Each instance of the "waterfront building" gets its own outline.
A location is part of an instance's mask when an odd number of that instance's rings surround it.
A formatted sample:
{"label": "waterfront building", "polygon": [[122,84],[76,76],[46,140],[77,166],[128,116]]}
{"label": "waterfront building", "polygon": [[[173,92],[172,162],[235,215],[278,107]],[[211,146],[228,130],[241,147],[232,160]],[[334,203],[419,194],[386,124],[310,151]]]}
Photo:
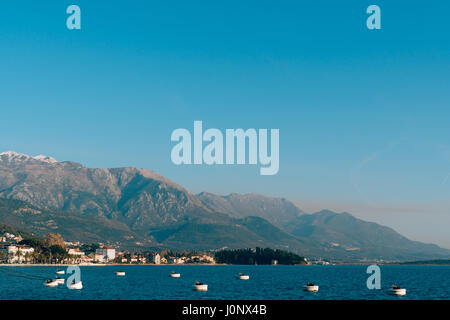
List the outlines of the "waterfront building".
{"label": "waterfront building", "polygon": [[153,263],[156,264],[161,264],[161,256],[157,253],[153,255]]}
{"label": "waterfront building", "polygon": [[96,250],[96,254],[100,254],[103,255],[103,261],[107,261],[106,262],[114,260],[116,255],[115,249],[107,246],[104,246]]}

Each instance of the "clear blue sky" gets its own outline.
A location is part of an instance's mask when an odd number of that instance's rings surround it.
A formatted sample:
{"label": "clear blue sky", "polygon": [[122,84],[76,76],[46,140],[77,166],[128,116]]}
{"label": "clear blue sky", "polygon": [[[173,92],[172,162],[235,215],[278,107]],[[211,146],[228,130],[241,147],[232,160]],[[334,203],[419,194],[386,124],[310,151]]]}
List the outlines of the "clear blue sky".
{"label": "clear blue sky", "polygon": [[[12,150],[33,155],[43,153],[61,160],[72,160],[91,167],[137,166],[158,171],[194,192],[209,191],[222,194],[254,192],[290,198],[314,209],[324,206],[346,210],[360,217],[388,224],[416,239],[431,241],[450,247],[450,128],[450,3],[446,1],[212,1],[11,1],[0,2],[0,151]],[[193,120],[202,120],[208,128],[280,128],[280,170],[277,176],[260,176],[257,166],[174,166],[170,160],[170,133],[177,128],[192,128]],[[71,4],[80,5],[82,13],[82,31],[69,31],[66,27],[66,7]],[[371,4],[380,5],[382,12],[382,30],[371,31],[366,28],[366,8]]]}

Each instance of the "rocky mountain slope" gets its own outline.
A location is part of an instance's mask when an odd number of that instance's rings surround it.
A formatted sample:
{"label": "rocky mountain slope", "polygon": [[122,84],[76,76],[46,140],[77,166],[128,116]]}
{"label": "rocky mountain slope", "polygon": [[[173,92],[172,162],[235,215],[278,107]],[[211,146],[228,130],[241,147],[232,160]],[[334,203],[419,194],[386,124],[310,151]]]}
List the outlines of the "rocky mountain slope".
{"label": "rocky mountain slope", "polygon": [[117,168],[111,169],[89,168],[74,162],[59,162],[52,158],[42,155],[34,157],[13,152],[0,153],[0,209],[0,222],[38,233],[56,231],[71,240],[112,242],[126,247],[162,247],[178,249],[216,249],[225,247],[236,248],[262,246],[287,249],[308,257],[320,257],[334,259],[359,260],[365,259],[412,260],[450,257],[450,251],[437,246],[424,244],[407,239],[389,228],[363,221],[345,213],[339,214],[328,211],[311,214],[305,214],[287,199],[267,197],[255,194],[241,195],[234,193],[224,197],[204,192],[196,196],[175,183],[150,170],[131,168]]}
{"label": "rocky mountain slope", "polygon": [[141,230],[157,226],[174,224],[189,218],[201,219],[208,221],[211,217],[211,211],[203,205],[199,199],[175,183],[152,171],[148,170],[132,168],[98,169],[88,168],[74,162],[61,162],[45,161],[24,155],[9,152],[0,154],[0,198],[23,200],[40,208],[67,211],[77,211],[86,215],[104,217],[122,222],[134,230]]}
{"label": "rocky mountain slope", "polygon": [[297,206],[288,200],[283,198],[272,198],[256,194],[249,194],[243,195],[235,193],[225,196],[221,196],[205,192],[202,192],[196,196],[208,207],[217,212],[225,213],[237,218],[241,218],[249,216],[255,216],[263,218],[267,220],[278,227],[283,228],[293,220],[302,215],[303,213]]}

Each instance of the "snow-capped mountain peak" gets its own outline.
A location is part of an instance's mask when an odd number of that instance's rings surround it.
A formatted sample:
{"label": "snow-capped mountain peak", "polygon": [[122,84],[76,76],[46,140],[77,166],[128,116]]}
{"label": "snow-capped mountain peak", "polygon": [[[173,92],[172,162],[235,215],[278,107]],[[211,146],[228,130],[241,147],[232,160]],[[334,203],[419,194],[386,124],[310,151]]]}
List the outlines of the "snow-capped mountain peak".
{"label": "snow-capped mountain peak", "polygon": [[42,155],[34,156],[34,157],[24,154],[18,153],[14,151],[6,151],[8,152],[4,152],[0,153],[0,157],[4,160],[11,161],[20,161],[35,160],[50,163],[54,163],[58,162],[57,160],[49,156]]}
{"label": "snow-capped mountain peak", "polygon": [[31,156],[24,154],[18,153],[14,151],[6,151],[8,152],[4,152],[0,153],[0,157],[10,159],[20,159],[24,160],[32,158]]}
{"label": "snow-capped mountain peak", "polygon": [[54,163],[58,162],[57,160],[49,156],[41,155],[37,155],[39,156],[34,156],[33,159],[46,162],[50,163]]}

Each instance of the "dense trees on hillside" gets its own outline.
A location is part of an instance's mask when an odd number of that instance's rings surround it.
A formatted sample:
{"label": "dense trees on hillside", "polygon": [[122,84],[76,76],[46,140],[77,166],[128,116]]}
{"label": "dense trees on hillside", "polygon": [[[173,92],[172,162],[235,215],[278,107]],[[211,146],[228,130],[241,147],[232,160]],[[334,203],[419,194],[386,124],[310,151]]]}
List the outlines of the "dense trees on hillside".
{"label": "dense trees on hillside", "polygon": [[268,248],[257,248],[253,249],[245,249],[227,250],[223,250],[216,252],[215,256],[217,263],[235,264],[250,265],[256,264],[261,265],[265,265],[272,264],[275,260],[279,264],[287,265],[302,264],[306,264],[306,260],[298,255],[293,253],[281,250],[275,250]]}

